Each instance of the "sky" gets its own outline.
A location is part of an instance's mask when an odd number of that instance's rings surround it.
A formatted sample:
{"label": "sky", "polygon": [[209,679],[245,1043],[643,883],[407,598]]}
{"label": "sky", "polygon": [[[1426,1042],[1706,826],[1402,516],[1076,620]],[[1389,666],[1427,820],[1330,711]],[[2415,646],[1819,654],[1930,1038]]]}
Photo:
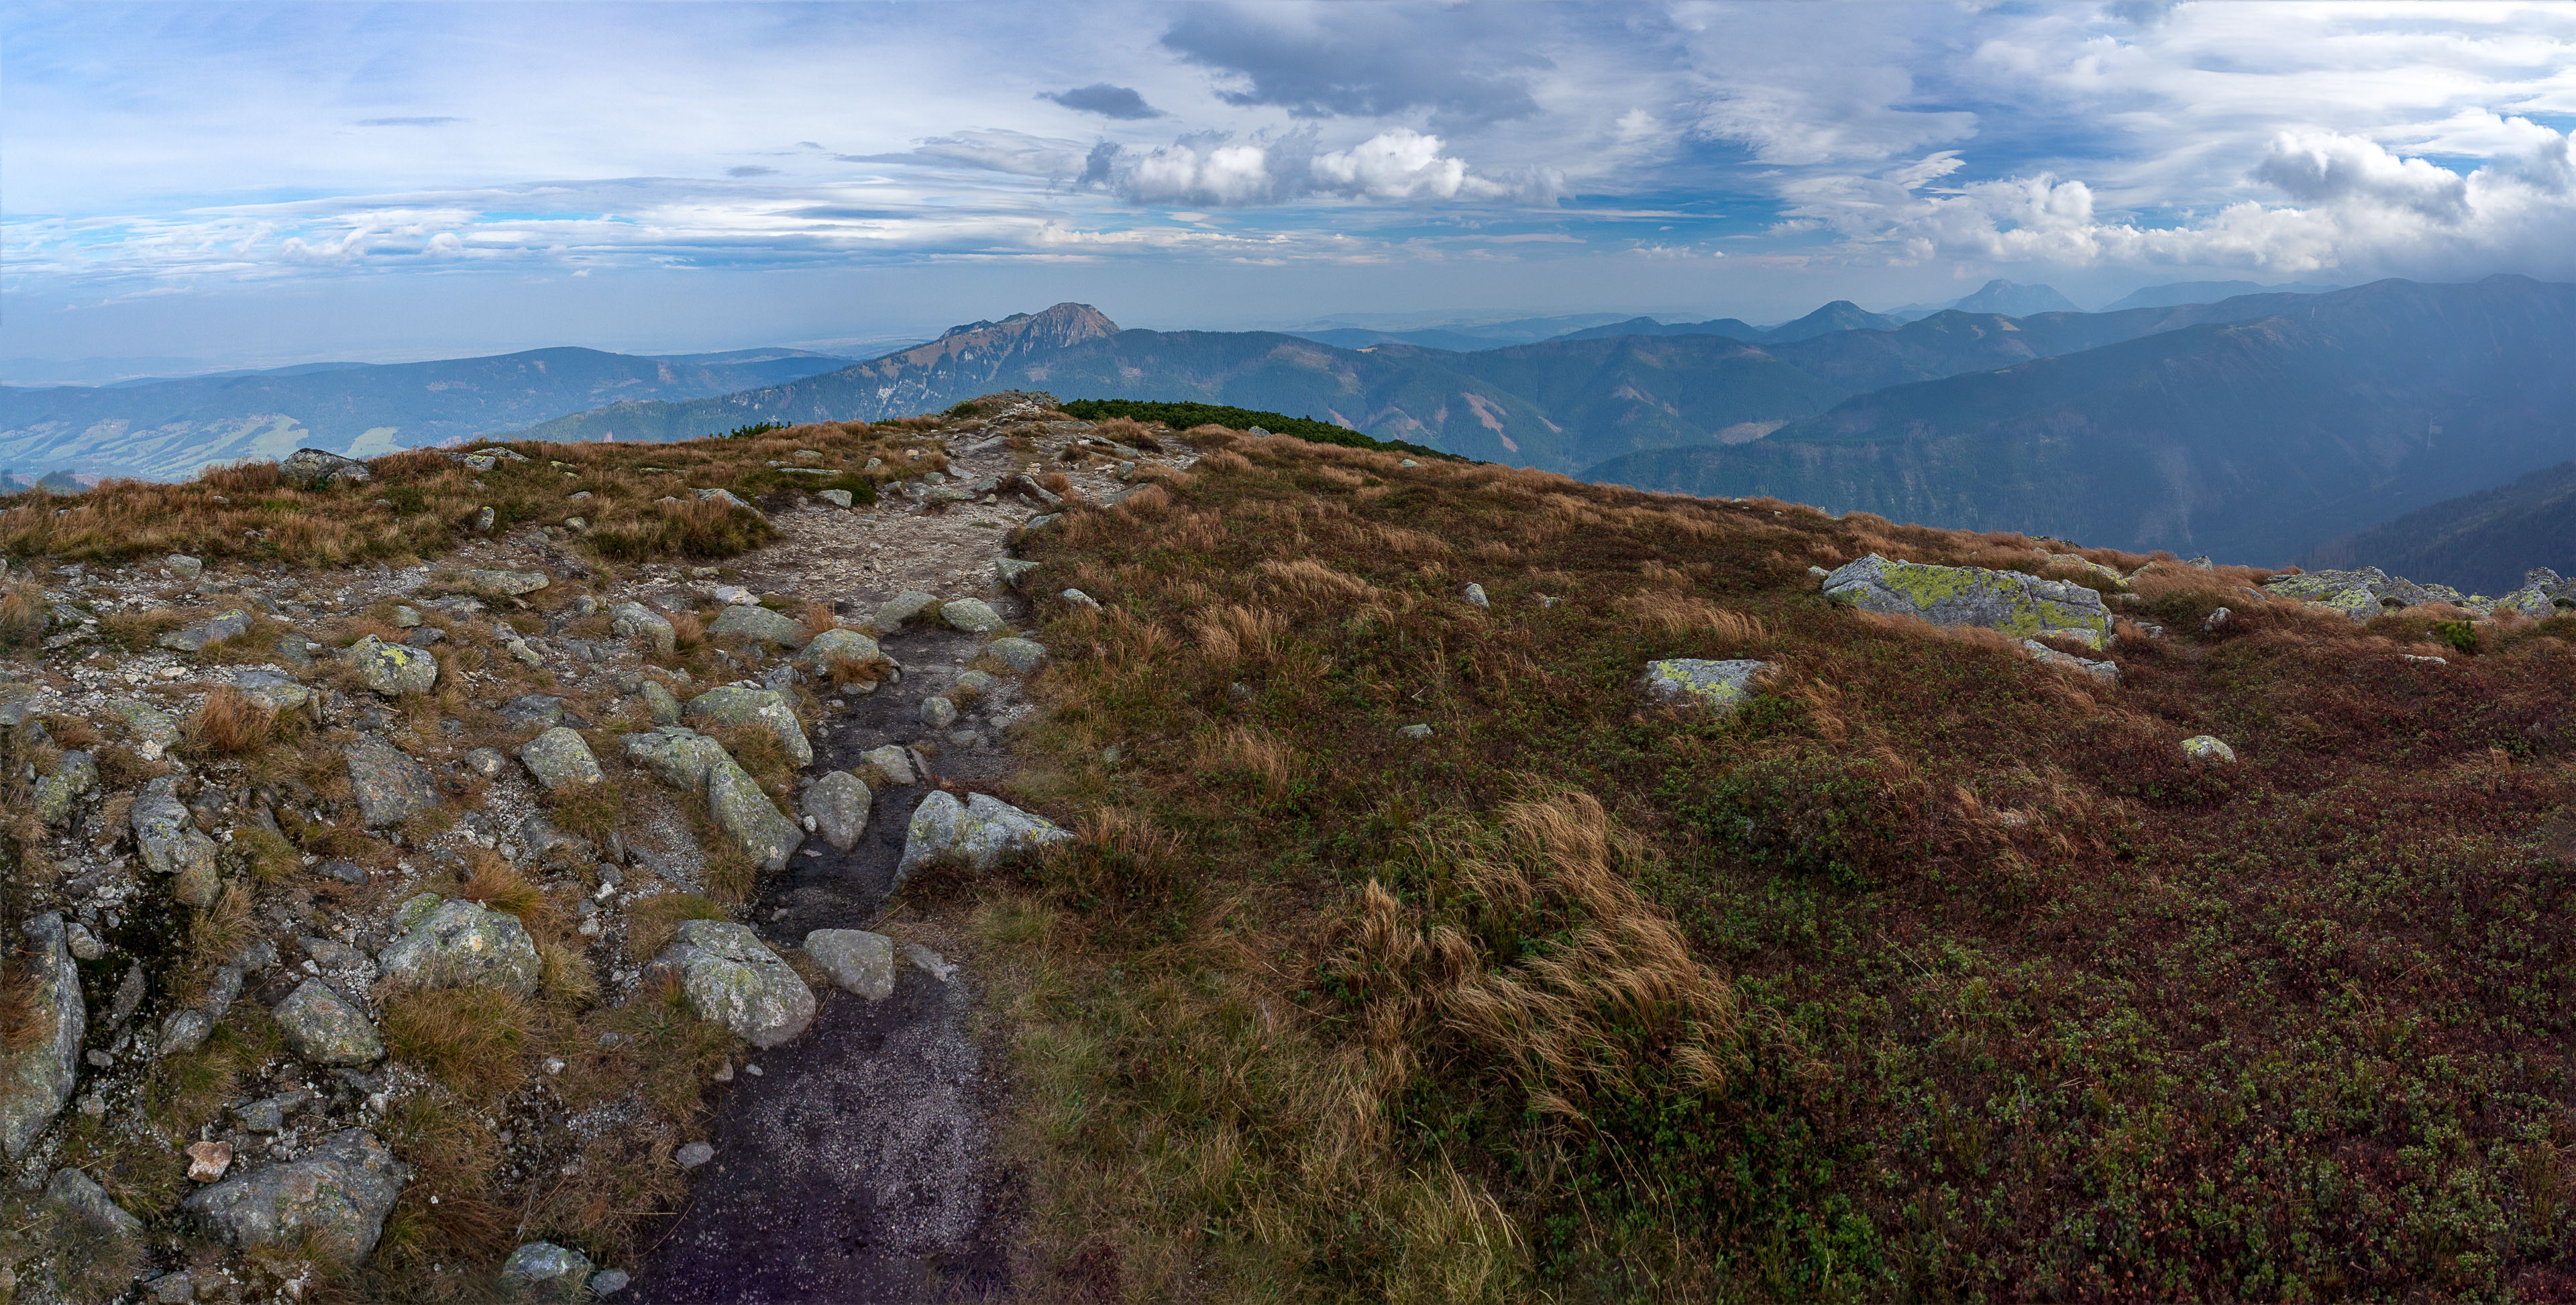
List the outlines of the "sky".
{"label": "sky", "polygon": [[666,353],[792,343],[848,348],[1080,299],[1129,327],[1239,329],[1343,318],[1385,325],[1593,312],[1783,320],[1840,297],[1877,308],[1963,296],[1992,277],[2050,284],[2090,308],[2145,284],[2204,279],[2353,284],[2389,275],[2455,281],[2501,272],[2576,281],[2576,4],[2346,3],[1127,3],[15,4],[0,9],[0,357],[252,364],[455,356],[561,344]]}

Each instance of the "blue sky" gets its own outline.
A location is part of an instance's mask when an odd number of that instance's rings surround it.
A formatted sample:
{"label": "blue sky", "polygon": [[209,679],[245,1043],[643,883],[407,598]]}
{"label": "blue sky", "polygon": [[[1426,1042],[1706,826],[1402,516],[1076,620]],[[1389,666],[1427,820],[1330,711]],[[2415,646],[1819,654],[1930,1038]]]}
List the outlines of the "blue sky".
{"label": "blue sky", "polygon": [[896,336],[1081,298],[1131,326],[1238,328],[1350,313],[1458,317],[1603,311],[1780,320],[1837,297],[1875,307],[1956,297],[1992,277],[2049,282],[2087,305],[2163,280],[2576,277],[2576,6],[2561,4],[1229,4],[20,4],[0,19],[0,355],[186,358],[228,364],[455,355],[564,343],[656,352]]}

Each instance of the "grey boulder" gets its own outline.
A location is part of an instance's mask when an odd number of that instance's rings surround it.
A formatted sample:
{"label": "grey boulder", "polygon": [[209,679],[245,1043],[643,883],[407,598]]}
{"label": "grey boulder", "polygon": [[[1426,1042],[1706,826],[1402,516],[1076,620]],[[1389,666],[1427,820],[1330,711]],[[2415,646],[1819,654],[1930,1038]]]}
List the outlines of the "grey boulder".
{"label": "grey boulder", "polygon": [[311,690],[295,680],[272,672],[252,671],[235,677],[233,687],[254,702],[273,713],[282,713],[303,708],[312,698]]}
{"label": "grey boulder", "polygon": [[2074,639],[2099,649],[2111,635],[2112,618],[2097,591],[2069,582],[2048,580],[2018,572],[1906,562],[1869,554],[1830,573],[1821,584],[1826,598],[1874,613],[1914,617],[1939,625],[1986,627],[2017,638],[2048,636]]}
{"label": "grey boulder", "polygon": [[436,684],[438,667],[435,657],[427,651],[400,644],[388,644],[371,634],[360,639],[341,654],[342,660],[355,669],[368,688],[385,697],[398,697],[407,693],[426,693]]}
{"label": "grey boulder", "polygon": [[807,789],[800,802],[802,813],[813,820],[816,832],[838,851],[849,852],[866,830],[873,795],[863,781],[846,771],[830,771]]}
{"label": "grey boulder", "polygon": [[1046,648],[1029,639],[1013,636],[993,640],[984,650],[1016,674],[1026,675],[1035,671],[1046,656]]}
{"label": "grey boulder", "polygon": [[837,986],[873,1002],[891,996],[895,981],[894,943],[884,935],[853,929],[826,929],[809,932],[804,941],[804,950],[830,975]]}
{"label": "grey boulder", "polygon": [[702,795],[716,824],[744,850],[770,872],[782,868],[803,838],[803,827],[785,815],[734,758],[714,739],[677,725],[625,736],[624,747],[627,758],[674,788]]}
{"label": "grey boulder", "polygon": [[544,572],[507,570],[470,570],[461,573],[458,578],[461,584],[477,595],[489,599],[515,597],[546,588],[551,584],[550,578]]}
{"label": "grey boulder", "polygon": [[922,866],[953,861],[978,871],[991,870],[1007,856],[1032,852],[1073,838],[1072,834],[1048,820],[981,793],[970,794],[963,803],[946,791],[933,791],[917,805],[908,823],[906,843],[894,877],[898,884]]}
{"label": "grey boulder", "polygon": [[188,808],[176,797],[176,777],[166,775],[146,783],[131,805],[129,819],[140,856],[148,870],[175,877],[174,893],[183,904],[201,907],[212,903],[217,885],[217,844],[195,826]]}
{"label": "grey boulder", "polygon": [[939,607],[939,600],[932,595],[916,591],[905,591],[881,605],[873,621],[880,634],[892,634],[924,613]]}
{"label": "grey boulder", "polygon": [[300,448],[279,461],[279,471],[285,479],[307,487],[320,487],[343,481],[360,482],[370,479],[370,472],[365,463],[344,456],[313,448]]}
{"label": "grey boulder", "polygon": [[1003,623],[998,613],[988,604],[979,599],[961,598],[942,604],[939,610],[940,620],[950,628],[964,633],[980,635],[990,633],[1001,628]]}
{"label": "grey boulder", "polygon": [[723,686],[699,695],[687,702],[682,719],[701,728],[710,725],[766,728],[778,737],[797,767],[812,764],[814,752],[786,694],[777,690]]}
{"label": "grey boulder", "polygon": [[75,1168],[63,1168],[54,1174],[44,1193],[45,1204],[95,1231],[115,1236],[133,1236],[142,1233],[143,1225],[140,1219],[118,1206],[99,1185],[84,1172]]}
{"label": "grey boulder", "polygon": [[656,652],[670,655],[676,648],[676,631],[669,621],[643,604],[630,601],[618,605],[612,612],[612,632],[621,638],[649,645]]}
{"label": "grey boulder", "polygon": [[603,782],[605,775],[585,740],[574,729],[555,725],[521,747],[518,755],[532,776],[549,792],[571,787],[586,786]]}
{"label": "grey boulder", "polygon": [[344,757],[365,828],[375,829],[399,824],[417,814],[434,809],[440,803],[434,777],[424,765],[380,738],[368,735],[344,749]]}
{"label": "grey boulder", "polygon": [[245,634],[249,630],[252,618],[241,610],[232,610],[208,620],[195,623],[160,635],[156,641],[158,646],[184,652],[195,653]]}
{"label": "grey boulder", "polygon": [[648,679],[641,682],[637,692],[644,702],[649,718],[657,725],[677,725],[682,717],[682,706],[674,694],[660,682]]}
{"label": "grey boulder", "polygon": [[34,978],[28,1007],[34,1027],[20,1050],[0,1053],[0,1148],[11,1161],[21,1156],[68,1102],[76,1082],[79,1052],[86,1029],[86,1013],[77,968],[68,950],[67,929],[60,914],[48,913],[27,921],[22,927],[30,946],[22,962]]}
{"label": "grey boulder", "polygon": [[94,757],[87,751],[67,751],[61,755],[51,772],[43,776],[36,785],[33,802],[36,818],[49,827],[60,827],[70,819],[75,801],[97,787],[99,772]]}
{"label": "grey boulder", "polygon": [[430,894],[408,901],[397,919],[407,931],[379,955],[379,965],[387,983],[413,987],[486,987],[526,997],[536,989],[543,967],[534,942],[519,919],[463,899],[442,901]]}
{"label": "grey boulder", "polygon": [[774,1047],[798,1035],[810,1024],[817,1006],[813,994],[800,976],[745,926],[727,921],[689,920],[679,924],[675,939],[652,963],[655,970],[677,973],[684,994],[700,1017],[722,1025],[760,1048]]}
{"label": "grey boulder", "polygon": [[790,649],[803,648],[812,637],[803,624],[778,612],[763,607],[741,604],[729,604],[707,628],[709,636],[746,638]]}
{"label": "grey boulder", "polygon": [[862,752],[860,759],[866,773],[875,775],[879,784],[894,786],[908,786],[918,781],[906,749],[897,744],[887,744]]}
{"label": "grey boulder", "polygon": [[882,660],[882,651],[875,641],[857,632],[843,629],[834,629],[819,634],[806,644],[796,658],[797,662],[817,674],[828,674],[836,664],[862,665]]}
{"label": "grey boulder", "polygon": [[182,1205],[216,1237],[239,1250],[289,1245],[339,1264],[358,1264],[373,1250],[387,1216],[412,1173],[371,1132],[354,1128],[335,1133],[300,1159],[244,1173],[194,1193]]}
{"label": "grey boulder", "polygon": [[355,1066],[373,1062],[385,1055],[382,1041],[367,1014],[316,977],[303,982],[271,1012],[286,1043],[308,1062],[329,1066]]}

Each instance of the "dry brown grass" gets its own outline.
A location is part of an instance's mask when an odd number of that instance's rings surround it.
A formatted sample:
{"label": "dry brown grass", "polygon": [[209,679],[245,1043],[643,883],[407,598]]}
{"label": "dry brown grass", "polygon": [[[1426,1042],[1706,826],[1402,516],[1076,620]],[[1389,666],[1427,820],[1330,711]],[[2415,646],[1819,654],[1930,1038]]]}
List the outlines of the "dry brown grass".
{"label": "dry brown grass", "polygon": [[537,1014],[524,999],[494,988],[460,987],[388,990],[383,996],[383,1031],[385,1044],[395,1057],[426,1070],[454,1093],[480,1100],[506,1095],[524,1080]]}
{"label": "dry brown grass", "polygon": [[47,1030],[36,1000],[36,977],[25,948],[15,929],[5,938],[0,938],[0,1053],[14,1054],[31,1048],[44,1040]]}
{"label": "dry brown grass", "polygon": [[277,730],[277,711],[227,684],[213,688],[185,723],[186,745],[191,751],[231,756],[253,752],[267,745]]}
{"label": "dry brown grass", "polygon": [[474,848],[468,856],[469,876],[458,886],[453,896],[476,902],[485,908],[518,917],[530,930],[553,930],[560,926],[553,907],[542,890],[513,863],[492,851]]}
{"label": "dry brown grass", "polygon": [[0,647],[20,648],[33,645],[41,639],[48,618],[46,601],[41,587],[30,582],[11,582],[0,590]]}
{"label": "dry brown grass", "polygon": [[1725,609],[1704,599],[1666,589],[1649,589],[1622,596],[1613,603],[1616,609],[1667,635],[1709,634],[1727,645],[1752,646],[1767,634],[1759,618]]}

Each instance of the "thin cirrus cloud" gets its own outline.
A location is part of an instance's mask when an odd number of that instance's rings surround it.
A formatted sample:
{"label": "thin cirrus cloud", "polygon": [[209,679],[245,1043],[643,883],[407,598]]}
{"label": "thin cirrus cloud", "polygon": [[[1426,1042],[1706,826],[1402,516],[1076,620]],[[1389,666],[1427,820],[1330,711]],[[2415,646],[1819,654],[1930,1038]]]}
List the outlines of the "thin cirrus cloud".
{"label": "thin cirrus cloud", "polygon": [[[2576,274],[2576,9],[2548,4],[2332,6],[2147,2],[2026,7],[1775,5],[1167,4],[1131,2],[1096,9],[764,6],[656,9],[657,23],[617,23],[615,6],[379,10],[366,22],[327,8],[314,23],[115,24],[113,5],[0,18],[13,98],[0,138],[13,163],[0,294],[181,285],[467,269],[754,268],[975,260],[1358,260],[1398,269],[1450,259],[1601,260],[1603,285],[1655,288],[1654,276],[1615,270],[1679,258],[1805,276],[1809,297],[1862,296],[1892,277],[2239,274]],[[852,59],[919,70],[899,85],[850,84]],[[115,67],[68,57],[115,37],[129,56]],[[299,80],[294,67],[353,70]]]}

